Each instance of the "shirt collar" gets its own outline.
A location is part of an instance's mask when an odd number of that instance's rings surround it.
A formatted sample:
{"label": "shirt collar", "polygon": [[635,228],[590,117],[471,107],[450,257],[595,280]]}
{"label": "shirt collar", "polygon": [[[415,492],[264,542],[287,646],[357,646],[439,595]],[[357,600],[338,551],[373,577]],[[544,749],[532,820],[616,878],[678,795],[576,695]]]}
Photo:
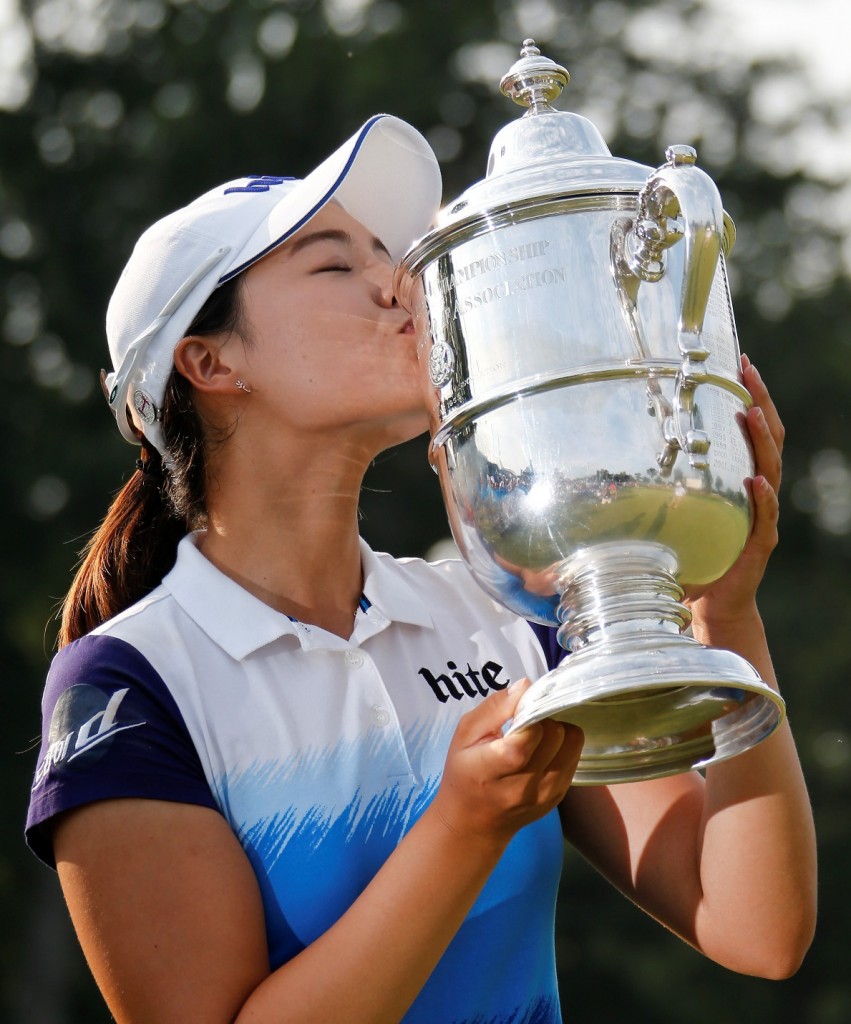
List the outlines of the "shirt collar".
{"label": "shirt collar", "polygon": [[[163,581],[163,585],[188,616],[217,644],[234,659],[241,660],[262,647],[284,636],[294,636],[302,646],[316,646],[316,634],[325,632],[295,622],[254,596],[214,566],[198,549],[198,533],[192,533],[183,538],[178,546],[176,564]],[[368,614],[378,611],[386,621],[398,621],[426,627],[433,626],[433,620],[424,601],[404,577],[397,562],[388,555],[376,555],[361,538],[361,554],[364,577],[364,593],[372,605]],[[334,646],[347,646],[347,642],[334,637]]]}
{"label": "shirt collar", "polygon": [[198,549],[199,533],[190,533],[179,542],[175,566],[163,580],[163,584],[183,610],[207,635],[233,658],[240,660],[261,647],[286,635],[298,636],[296,624],[285,615],[260,600],[214,566]]}
{"label": "shirt collar", "polygon": [[430,628],[435,624],[425,601],[406,577],[403,568],[406,560],[399,561],[387,554],[376,554],[361,537],[360,541],[362,566],[364,577],[364,594],[374,607],[380,609],[389,620]]}

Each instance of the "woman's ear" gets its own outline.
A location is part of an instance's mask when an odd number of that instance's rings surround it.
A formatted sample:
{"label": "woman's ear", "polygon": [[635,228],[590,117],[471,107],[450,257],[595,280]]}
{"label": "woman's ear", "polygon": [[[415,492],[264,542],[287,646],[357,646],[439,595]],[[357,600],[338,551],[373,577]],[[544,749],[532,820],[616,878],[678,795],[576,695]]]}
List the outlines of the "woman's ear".
{"label": "woman's ear", "polygon": [[189,381],[193,388],[200,392],[213,393],[223,391],[232,392],[237,374],[232,367],[228,358],[229,348],[222,344],[220,336],[207,336],[189,335],[179,341],[174,353],[174,364],[179,373]]}

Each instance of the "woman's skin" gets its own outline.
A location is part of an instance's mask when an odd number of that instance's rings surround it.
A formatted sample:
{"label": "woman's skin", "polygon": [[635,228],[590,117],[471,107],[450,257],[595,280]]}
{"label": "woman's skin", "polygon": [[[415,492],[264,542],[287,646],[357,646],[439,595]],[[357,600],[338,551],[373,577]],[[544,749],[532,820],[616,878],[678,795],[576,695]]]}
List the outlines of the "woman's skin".
{"label": "woman's skin", "polygon": [[[559,806],[566,837],[630,898],[703,953],[738,971],[780,979],[795,971],[811,941],[815,915],[815,844],[808,800],[788,725],[747,753],[707,771],[621,786],[569,788],[583,740],[577,728],[548,721],[503,738],[500,730],[527,684],[520,683],[479,703],[459,724],[436,798],[348,911],[324,935],[286,965],[269,973],[262,906],[256,880],[245,854],[222,816],[208,808],[133,798],[101,801],[64,814],[53,832],[59,875],[87,959],[115,1018],[123,1024],[345,1021],[350,1024],[398,1023],[454,935],[516,830]],[[194,386],[198,409],[211,424],[233,428],[230,439],[215,452],[209,487],[210,527],[201,545],[207,558],[257,597],[280,610],[348,638],[362,586],[356,519],[362,475],[376,454],[425,428],[413,328],[392,297],[392,263],[380,243],[334,203],[291,240],[247,271],[242,291],[248,337],[186,338],[177,348],[175,364]],[[697,639],[742,653],[771,685],[776,684],[754,595],[776,540],[782,425],[756,369],[743,359],[744,381],[755,401],[747,420],[756,456],[754,529],[744,553],[728,575],[691,602]],[[250,395],[235,386],[238,378],[251,385]]]}

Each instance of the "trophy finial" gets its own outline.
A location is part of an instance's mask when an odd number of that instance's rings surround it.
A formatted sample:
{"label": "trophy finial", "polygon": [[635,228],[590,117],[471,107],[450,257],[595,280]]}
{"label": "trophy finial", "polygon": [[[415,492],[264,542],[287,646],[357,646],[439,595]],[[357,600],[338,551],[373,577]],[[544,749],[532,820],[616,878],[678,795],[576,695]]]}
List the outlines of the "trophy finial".
{"label": "trophy finial", "polygon": [[521,59],[512,66],[500,82],[501,92],[518,104],[529,108],[528,113],[533,114],[552,109],[550,105],[560,94],[569,81],[570,76],[567,70],[548,58],[542,56],[533,39],[529,38],[523,41],[521,52]]}

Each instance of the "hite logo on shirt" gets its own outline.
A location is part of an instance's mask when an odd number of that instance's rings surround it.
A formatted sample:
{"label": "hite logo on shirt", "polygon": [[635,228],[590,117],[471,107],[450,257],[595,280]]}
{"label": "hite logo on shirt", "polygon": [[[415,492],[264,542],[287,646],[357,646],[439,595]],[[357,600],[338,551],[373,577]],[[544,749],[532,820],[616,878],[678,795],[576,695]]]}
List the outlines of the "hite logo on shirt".
{"label": "hite logo on shirt", "polygon": [[117,733],[143,725],[144,721],[127,722],[118,720],[118,712],[130,688],[119,689],[111,694],[91,685],[80,684],[69,687],[60,697],[53,711],[45,756],[37,767],[33,789],[38,788],[45,780],[53,767],[71,763],[86,754],[91,758],[99,758],[106,750]]}
{"label": "hite logo on shirt", "polygon": [[428,668],[422,667],[418,671],[428,684],[434,694],[441,703],[446,703],[450,697],[458,701],[466,697],[475,698],[479,696],[488,696],[489,692],[503,690],[510,684],[511,680],[506,677],[501,677],[505,667],[493,661],[486,662],[480,669],[476,669],[468,662],[465,669],[459,669],[457,664],[451,660],[446,663],[447,671],[434,674]]}

